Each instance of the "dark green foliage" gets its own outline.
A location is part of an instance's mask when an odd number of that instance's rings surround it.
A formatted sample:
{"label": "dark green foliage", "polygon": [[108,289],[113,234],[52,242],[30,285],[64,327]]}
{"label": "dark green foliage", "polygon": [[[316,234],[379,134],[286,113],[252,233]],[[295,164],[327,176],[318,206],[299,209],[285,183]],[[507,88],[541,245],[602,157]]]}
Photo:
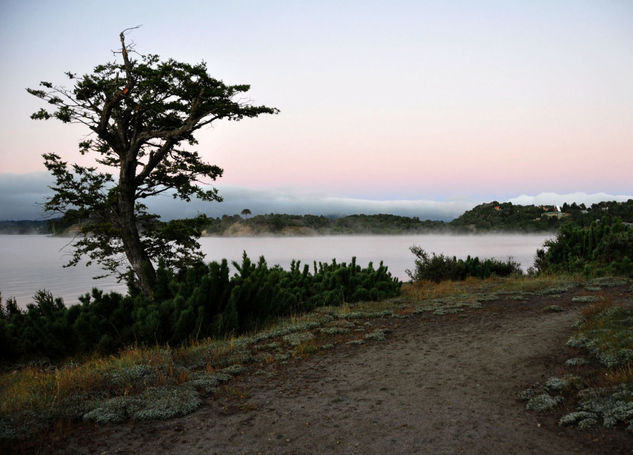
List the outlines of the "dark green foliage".
{"label": "dark green foliage", "polygon": [[464,280],[468,277],[474,277],[484,279],[494,275],[496,276],[521,275],[522,271],[519,264],[509,259],[505,262],[494,259],[485,259],[481,260],[477,257],[472,258],[469,256],[464,260],[453,257],[448,257],[442,254],[438,255],[434,253],[430,256],[420,247],[414,246],[409,249],[416,256],[414,272],[407,270],[407,273],[412,280],[429,280],[437,282],[444,280]]}
{"label": "dark green foliage", "polygon": [[556,273],[562,272],[577,273],[584,273],[588,275],[623,275],[633,277],[633,226],[623,222],[617,217],[605,217],[601,220],[597,220],[585,227],[581,224],[569,224],[562,227],[558,233],[556,238],[545,242],[544,249],[538,249],[534,268],[539,272]]}
{"label": "dark green foliage", "polygon": [[43,220],[26,220],[12,221],[6,220],[8,221],[0,221],[0,233],[5,234],[46,234],[50,233],[50,226],[48,222]]}
{"label": "dark green foliage", "polygon": [[94,352],[109,353],[135,343],[148,345],[168,343],[174,345],[197,339],[235,334],[254,329],[275,317],[305,312],[320,306],[393,297],[399,293],[400,282],[390,274],[385,266],[361,268],[353,258],[351,263],[315,263],[312,272],[308,266],[293,260],[289,271],[278,266],[268,267],[263,257],[255,264],[244,254],[241,263],[233,263],[236,273],[230,278],[227,260],[205,264],[200,262],[174,273],[161,264],[157,271],[155,299],[149,300],[138,292],[125,296],[114,293],[105,294],[97,289],[81,297],[81,304],[66,308],[60,298],[55,300],[49,292],[39,291],[34,302],[21,312],[11,298],[4,307],[0,304],[0,358],[7,359],[42,356],[54,358]]}
{"label": "dark green foliage", "polygon": [[510,203],[500,203],[496,201],[481,204],[466,212],[449,223],[450,227],[458,230],[481,231],[521,231],[525,232],[554,231],[562,226],[570,223],[588,227],[593,221],[606,217],[610,218],[618,217],[627,222],[633,222],[633,198],[625,202],[601,202],[587,207],[583,204],[578,205],[574,203],[570,204],[565,203],[560,209],[556,206],[546,205],[537,206],[533,205],[514,205]]}
{"label": "dark green foliage", "polygon": [[245,219],[237,215],[213,219],[209,218],[209,223],[205,228],[208,234],[215,234],[222,235],[235,223],[248,228],[249,232],[261,235],[281,233],[284,229],[293,234],[388,234],[421,233],[446,229],[447,224],[442,221],[421,221],[418,217],[413,218],[386,214],[370,215],[352,215],[341,217],[331,217],[308,215],[272,214],[258,215]]}
{"label": "dark green foliage", "polygon": [[[30,117],[43,120],[54,118],[66,123],[81,123],[92,134],[79,144],[80,154],[89,154],[100,167],[90,167],[67,163],[56,153],[44,153],[44,164],[54,177],[53,193],[44,206],[46,211],[64,213],[63,223],[76,222],[83,237],[74,243],[74,253],[69,265],[76,265],[83,256],[99,264],[110,273],[131,279],[134,273],[138,288],[151,300],[156,278],[154,263],[162,259],[172,267],[188,266],[202,259],[197,240],[207,222],[205,215],[188,220],[161,221],[159,216],[149,212],[144,200],[169,191],[174,198],[189,202],[194,197],[204,201],[220,201],[217,190],[204,188],[198,182],[214,180],[222,175],[223,169],[206,162],[198,152],[185,149],[197,144],[195,135],[198,130],[219,120],[235,121],[279,112],[274,108],[252,105],[243,99],[249,85],[229,85],[210,76],[204,62],[194,65],[169,59],[161,60],[157,55],[136,53],[125,41],[127,29],[120,34],[120,60],[96,66],[93,72],[82,76],[65,73],[73,87],[67,88],[43,81],[38,89],[26,89],[29,93],[48,103],[48,107],[39,110]],[[122,263],[121,256],[127,257],[128,263]]]}
{"label": "dark green foliage", "polygon": [[[282,232],[287,227],[290,234],[400,234],[409,233],[483,231],[521,231],[525,232],[554,231],[564,224],[573,223],[583,226],[588,226],[594,221],[605,217],[609,218],[618,217],[627,222],[633,222],[633,200],[621,203],[613,201],[594,204],[588,208],[581,204],[563,204],[559,212],[555,206],[514,205],[510,203],[499,203],[495,201],[479,205],[450,222],[422,220],[416,217],[408,217],[385,214],[371,215],[352,215],[341,217],[332,217],[309,215],[269,214],[250,217],[250,213],[239,215],[225,215],[220,218],[208,218],[202,227],[207,234],[218,235],[226,234],[230,227],[236,224],[247,227],[250,233],[257,235],[263,235]],[[81,226],[85,220],[78,217],[79,213],[69,210],[64,217],[49,221],[48,228],[43,227],[45,222],[30,221],[12,222],[0,222],[0,233],[20,233],[31,227],[46,229],[43,233],[59,233],[72,226]]]}
{"label": "dark green foliage", "polygon": [[466,212],[450,223],[454,228],[476,231],[504,230],[519,231],[542,231],[547,230],[554,231],[560,224],[565,215],[556,211],[556,206],[514,205],[510,203],[500,203],[496,201],[481,204]]}

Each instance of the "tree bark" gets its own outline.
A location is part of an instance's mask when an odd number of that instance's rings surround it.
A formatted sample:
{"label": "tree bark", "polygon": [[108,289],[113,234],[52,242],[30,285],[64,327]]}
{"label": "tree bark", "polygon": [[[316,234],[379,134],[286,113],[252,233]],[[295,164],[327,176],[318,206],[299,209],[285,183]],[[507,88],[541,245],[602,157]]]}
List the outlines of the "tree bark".
{"label": "tree bark", "polygon": [[155,269],[141,242],[135,215],[135,174],[136,164],[135,160],[122,160],[120,172],[118,203],[119,214],[118,219],[121,231],[121,236],[126,255],[137,278],[139,286],[144,295],[151,300],[153,299],[155,284]]}

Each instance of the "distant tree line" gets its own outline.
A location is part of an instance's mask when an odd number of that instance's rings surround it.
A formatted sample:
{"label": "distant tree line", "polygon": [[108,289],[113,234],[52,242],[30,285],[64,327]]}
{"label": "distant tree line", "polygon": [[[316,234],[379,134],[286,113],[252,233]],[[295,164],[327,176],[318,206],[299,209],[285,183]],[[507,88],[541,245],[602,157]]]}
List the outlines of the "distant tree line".
{"label": "distant tree line", "polygon": [[[388,214],[366,215],[362,214],[339,217],[315,215],[266,214],[251,216],[250,209],[244,209],[241,214],[227,215],[216,218],[208,217],[203,221],[204,231],[207,235],[333,235],[360,234],[410,234],[434,232],[484,232],[505,231],[528,232],[553,232],[567,224],[586,226],[604,217],[611,219],[617,217],[624,222],[633,223],[633,199],[625,202],[601,202],[588,207],[583,204],[564,204],[560,207],[549,205],[518,205],[494,201],[478,205],[450,222],[436,221]],[[47,221],[8,221],[0,222],[0,233],[27,233],[31,232],[53,234],[63,233],[81,224],[82,220],[79,213],[71,210],[63,217]]]}

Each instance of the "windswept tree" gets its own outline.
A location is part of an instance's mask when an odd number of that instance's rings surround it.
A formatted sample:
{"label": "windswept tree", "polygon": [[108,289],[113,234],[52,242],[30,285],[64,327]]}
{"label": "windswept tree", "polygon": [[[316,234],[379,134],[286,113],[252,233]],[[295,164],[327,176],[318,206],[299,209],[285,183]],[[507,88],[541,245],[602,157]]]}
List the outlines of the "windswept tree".
{"label": "windswept tree", "polygon": [[193,219],[162,222],[158,215],[149,213],[143,199],[166,192],[172,193],[173,197],[188,201],[193,197],[208,201],[221,201],[216,188],[206,189],[199,184],[213,181],[222,175],[223,170],[203,160],[199,153],[185,148],[197,144],[193,133],[217,120],[236,120],[279,112],[275,108],[254,105],[241,101],[238,97],[249,90],[249,85],[227,85],[209,75],[205,63],[193,65],[172,60],[162,60],[156,55],[137,55],[126,41],[125,30],[120,35],[120,60],[96,66],[92,73],[80,77],[70,72],[65,74],[74,85],[70,89],[41,81],[41,88],[26,90],[51,105],[31,115],[33,119],[58,119],[65,123],[84,124],[92,134],[78,145],[81,154],[93,154],[97,166],[68,165],[56,152],[43,154],[45,165],[56,179],[52,197],[46,201],[45,208],[49,211],[57,211],[82,221],[82,238],[76,242],[70,265],[76,265],[83,256],[102,265],[107,272],[132,279],[148,298],[152,298],[156,263],[161,260],[170,267],[183,266],[202,257],[197,240],[207,217],[201,216]]}

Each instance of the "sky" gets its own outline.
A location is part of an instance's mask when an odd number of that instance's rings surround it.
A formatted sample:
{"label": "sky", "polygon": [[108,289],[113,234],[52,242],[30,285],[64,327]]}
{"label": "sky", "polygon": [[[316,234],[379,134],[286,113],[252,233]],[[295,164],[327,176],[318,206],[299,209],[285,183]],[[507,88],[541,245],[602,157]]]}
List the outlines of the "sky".
{"label": "sky", "polygon": [[120,30],[142,24],[128,35],[138,52],[194,63],[205,60],[211,75],[228,83],[251,83],[250,101],[279,108],[279,115],[214,124],[200,131],[196,148],[206,160],[225,169],[217,185],[226,202],[177,206],[165,199],[153,202],[167,216],[199,211],[216,216],[249,208],[255,213],[394,213],[447,220],[480,202],[494,200],[526,203],[595,202],[602,199],[626,200],[633,195],[633,1],[618,1],[318,1],[180,1],[108,1],[3,1],[0,5],[0,62],[0,220],[41,217],[41,203],[49,190],[41,154],[54,151],[69,161],[91,164],[90,157],[79,157],[76,144],[88,134],[82,126],[30,120],[29,115],[43,105],[24,90],[44,80],[64,84],[63,72],[89,73],[95,65],[113,60]]}

